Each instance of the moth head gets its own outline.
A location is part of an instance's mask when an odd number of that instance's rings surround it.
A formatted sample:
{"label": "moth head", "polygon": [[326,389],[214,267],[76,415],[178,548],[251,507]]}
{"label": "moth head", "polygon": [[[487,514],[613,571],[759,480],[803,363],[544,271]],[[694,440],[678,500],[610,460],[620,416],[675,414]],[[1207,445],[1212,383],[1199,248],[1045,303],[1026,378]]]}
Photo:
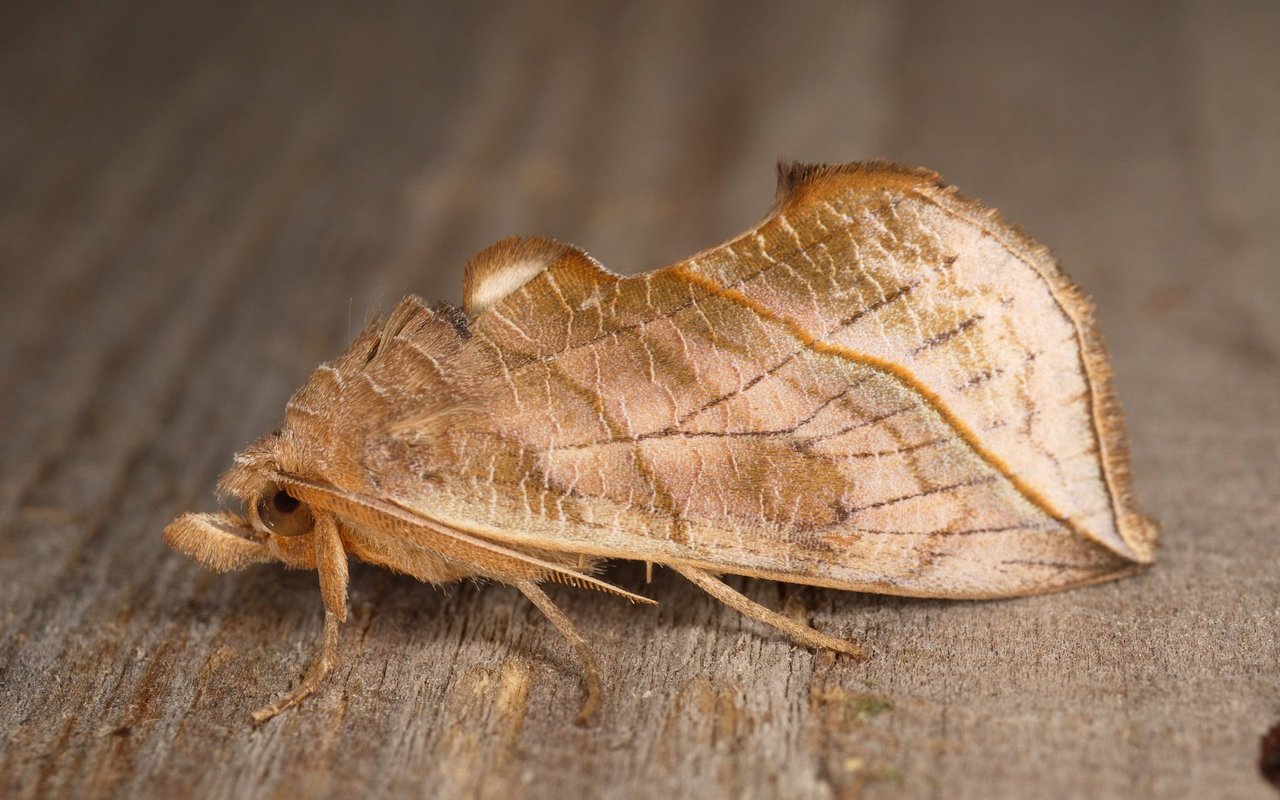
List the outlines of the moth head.
{"label": "moth head", "polygon": [[315,549],[313,533],[318,519],[324,512],[291,494],[275,482],[269,481],[260,485],[253,494],[243,498],[248,511],[248,519],[254,535],[260,536],[271,555],[290,566],[309,569],[315,567]]}
{"label": "moth head", "polygon": [[254,563],[280,560],[292,567],[314,568],[314,546],[311,535],[320,511],[292,495],[276,481],[280,437],[278,433],[264,437],[236,456],[234,465],[219,481],[219,494],[225,498],[239,500],[246,512],[190,513],[179,516],[164,531],[165,541],[173,548],[218,571],[237,570]]}
{"label": "moth head", "polygon": [[465,380],[453,380],[453,362],[467,336],[467,318],[458,310],[443,305],[431,309],[415,296],[404,299],[385,319],[373,320],[337,358],[318,367],[287,403],[282,427],[242,449],[218,483],[218,494],[243,506],[243,513],[183,514],[166,527],[164,538],[171,546],[215,570],[236,570],[253,563],[277,560],[297,568],[315,568],[315,526],[331,517],[340,531],[348,531],[354,523],[314,492],[303,498],[287,488],[309,480],[359,493],[369,493],[367,459],[373,442],[409,441],[421,454],[442,438],[471,407],[462,401]]}

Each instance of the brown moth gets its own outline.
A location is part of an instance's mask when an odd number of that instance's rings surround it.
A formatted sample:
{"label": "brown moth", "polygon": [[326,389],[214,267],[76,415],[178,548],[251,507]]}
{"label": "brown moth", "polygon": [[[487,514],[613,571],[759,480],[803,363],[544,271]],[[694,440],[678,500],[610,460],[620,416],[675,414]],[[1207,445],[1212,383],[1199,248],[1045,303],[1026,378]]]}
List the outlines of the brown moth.
{"label": "brown moth", "polygon": [[290,399],[282,427],[247,447],[220,481],[219,493],[244,501],[248,513],[184,514],[164,530],[167,543],[218,571],[270,560],[317,571],[326,613],[322,646],[299,686],[254,716],[267,719],[310,695],[333,662],[346,606],[349,555],[434,583],[470,578],[508,582],[526,595],[572,643],[584,666],[588,694],[580,717],[589,718],[602,695],[598,671],[584,638],[538,586],[554,580],[650,603],[594,576],[605,559],[633,559],[670,567],[733,608],[807,645],[861,655],[857,645],[823,634],[753,602],[715,577],[726,573],[856,591],[941,598],[996,598],[1046,593],[1124,576],[1152,562],[1157,529],[1137,512],[1131,495],[1126,442],[1105,352],[1085,298],[1041,247],[928,172],[876,162],[836,166],[782,166],[776,204],[762,222],[737,238],[674,265],[634,277],[616,277],[577,248],[538,238],[506,239],[475,255],[465,267],[463,310],[406,297],[386,319],[372,324],[334,361],[321,365]]}

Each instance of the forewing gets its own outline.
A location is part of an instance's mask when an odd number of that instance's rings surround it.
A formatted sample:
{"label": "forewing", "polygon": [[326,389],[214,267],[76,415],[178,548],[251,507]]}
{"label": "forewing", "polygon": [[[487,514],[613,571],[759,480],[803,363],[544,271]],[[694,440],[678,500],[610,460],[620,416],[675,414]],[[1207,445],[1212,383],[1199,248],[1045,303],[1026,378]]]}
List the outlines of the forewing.
{"label": "forewing", "polygon": [[865,167],[788,172],[776,211],[753,231],[672,267],[626,280],[610,275],[582,256],[564,257],[478,316],[461,359],[464,369],[493,375],[488,422],[451,433],[456,466],[438,492],[398,487],[402,503],[504,541],[611,556],[703,565],[711,569],[873,591],[957,597],[1000,596],[1050,590],[1111,577],[1150,559],[1154,532],[1129,506],[1121,429],[1110,400],[1106,365],[1082,300],[1045,254],[990,215],[918,172]]}

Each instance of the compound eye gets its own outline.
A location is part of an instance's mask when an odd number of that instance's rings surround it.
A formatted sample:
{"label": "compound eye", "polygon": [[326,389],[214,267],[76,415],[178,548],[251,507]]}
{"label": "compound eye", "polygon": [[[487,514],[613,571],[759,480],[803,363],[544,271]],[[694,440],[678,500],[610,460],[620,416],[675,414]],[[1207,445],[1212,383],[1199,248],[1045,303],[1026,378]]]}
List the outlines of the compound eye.
{"label": "compound eye", "polygon": [[290,537],[303,535],[311,530],[314,520],[308,506],[282,489],[272,486],[265,492],[256,505],[257,515],[267,530],[276,535]]}

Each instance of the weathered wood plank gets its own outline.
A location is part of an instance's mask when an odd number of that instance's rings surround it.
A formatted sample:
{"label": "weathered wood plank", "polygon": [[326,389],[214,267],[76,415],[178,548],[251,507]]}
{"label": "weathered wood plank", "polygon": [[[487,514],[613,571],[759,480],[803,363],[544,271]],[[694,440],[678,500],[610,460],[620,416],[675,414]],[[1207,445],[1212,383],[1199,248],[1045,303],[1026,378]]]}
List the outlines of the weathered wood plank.
{"label": "weathered wood plank", "polygon": [[[1280,717],[1280,583],[1272,568],[1280,424],[1280,281],[1273,280],[1280,198],[1280,68],[1274,50],[1280,14],[1266,5],[964,4],[812,3],[800,14],[766,4],[389,4],[374,11],[277,3],[168,4],[136,0],[112,5],[16,4],[0,29],[0,608],[0,794],[6,797],[356,795],[520,796],[1268,797],[1254,764],[1258,736]],[[246,714],[299,676],[321,625],[314,576],[265,567],[216,577],[166,550],[158,533],[177,510],[215,506],[209,489],[234,448],[274,425],[289,391],[375,307],[410,291],[456,301],[465,256],[504,234],[539,233],[577,242],[620,271],[647,269],[735,233],[768,205],[775,157],[846,160],[878,155],[930,165],[1047,241],[1097,298],[1132,428],[1139,497],[1166,526],[1160,566],[1135,580],[1049,597],[994,603],[915,602],[736,580],[749,596],[871,645],[865,665],[795,649],[662,571],[646,586],[641,567],[618,567],[618,583],[662,601],[652,610],[557,586],[550,591],[595,643],[610,691],[594,728],[572,725],[581,690],[573,654],[516,591],[497,586],[438,589],[357,566],[342,659],[324,689],[301,709],[254,730]]]}

